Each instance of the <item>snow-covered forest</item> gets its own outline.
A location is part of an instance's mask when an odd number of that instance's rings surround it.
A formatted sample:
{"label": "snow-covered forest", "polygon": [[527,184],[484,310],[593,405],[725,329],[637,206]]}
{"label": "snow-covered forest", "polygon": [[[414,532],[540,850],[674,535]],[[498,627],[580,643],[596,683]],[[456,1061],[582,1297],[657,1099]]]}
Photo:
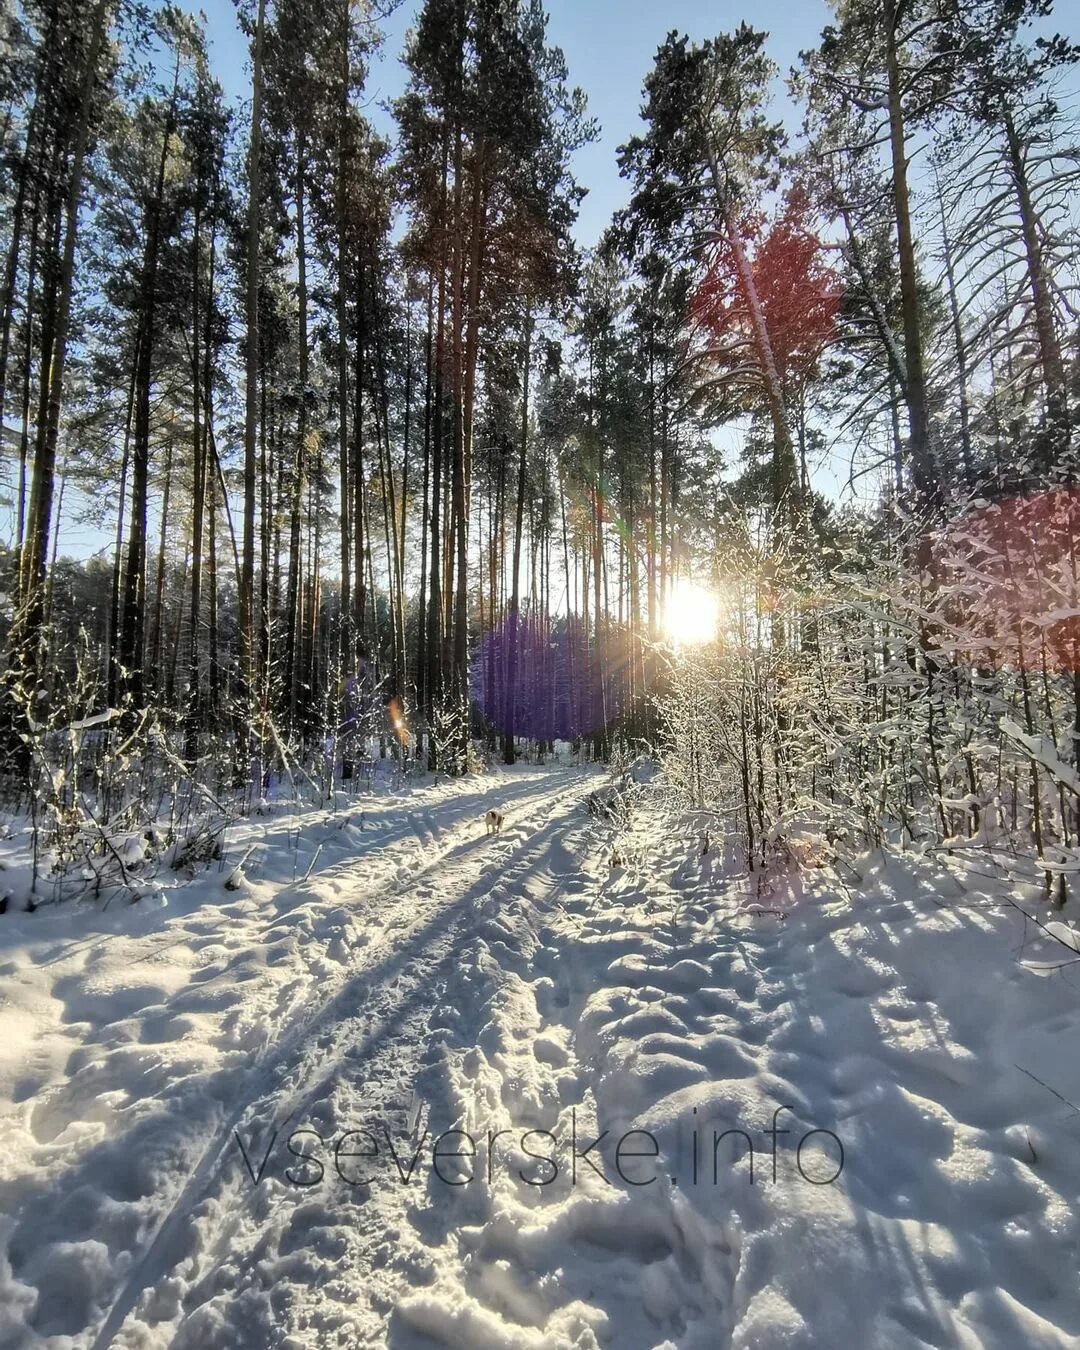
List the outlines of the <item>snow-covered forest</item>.
{"label": "snow-covered forest", "polygon": [[614,129],[619,196],[597,238],[582,237],[587,155],[606,135],[540,0],[402,0],[323,0],[215,0],[208,14],[160,0],[0,0],[0,1347],[212,1346],[599,1347],[1067,1346],[1078,1340],[1080,830],[1080,27],[1050,0],[799,0],[815,34],[792,65],[738,8],[701,4],[693,37],[659,26],[632,82],[641,115]]}

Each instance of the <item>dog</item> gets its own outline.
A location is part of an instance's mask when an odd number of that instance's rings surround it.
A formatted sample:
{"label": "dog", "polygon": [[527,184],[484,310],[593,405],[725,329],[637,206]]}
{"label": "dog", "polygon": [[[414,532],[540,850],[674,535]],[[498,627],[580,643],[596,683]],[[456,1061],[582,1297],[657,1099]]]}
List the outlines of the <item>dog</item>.
{"label": "dog", "polygon": [[497,834],[500,832],[504,822],[504,817],[502,813],[493,808],[487,811],[485,818],[485,829],[487,835]]}

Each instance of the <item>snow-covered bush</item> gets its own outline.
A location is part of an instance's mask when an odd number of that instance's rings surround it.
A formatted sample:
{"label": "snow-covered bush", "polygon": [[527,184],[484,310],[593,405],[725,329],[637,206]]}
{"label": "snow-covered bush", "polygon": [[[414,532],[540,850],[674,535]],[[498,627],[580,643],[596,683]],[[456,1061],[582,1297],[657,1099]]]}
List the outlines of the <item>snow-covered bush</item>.
{"label": "snow-covered bush", "polygon": [[667,780],[694,810],[724,811],[734,789],[751,859],[807,853],[800,840],[815,839],[814,858],[880,843],[995,847],[1003,841],[1047,859],[1046,876],[1068,873],[1061,852],[1080,842],[1080,774],[1076,765],[1080,720],[1080,651],[1076,568],[1069,555],[1073,507],[1054,497],[1039,549],[1028,543],[1022,559],[1017,540],[1034,538],[1026,515],[979,508],[931,532],[886,514],[874,522],[853,522],[830,544],[819,541],[811,557],[778,563],[768,552],[768,530],[747,514],[731,512],[725,550],[718,555],[716,584],[724,598],[723,629],[716,643],[673,653],[659,704],[662,758]]}

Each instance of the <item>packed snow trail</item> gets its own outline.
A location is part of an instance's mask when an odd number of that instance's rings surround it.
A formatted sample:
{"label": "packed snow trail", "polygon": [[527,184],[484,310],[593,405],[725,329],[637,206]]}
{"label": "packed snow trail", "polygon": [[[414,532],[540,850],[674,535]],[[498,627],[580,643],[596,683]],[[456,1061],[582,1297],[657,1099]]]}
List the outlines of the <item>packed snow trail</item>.
{"label": "packed snow trail", "polygon": [[[265,1101],[276,1115],[285,1101],[333,1075],[338,1037],[367,1028],[372,1040],[407,994],[435,986],[436,967],[471,914],[468,901],[495,882],[553,810],[576,810],[596,780],[588,772],[553,769],[525,771],[361,805],[308,825],[299,838],[313,854],[322,843],[324,866],[299,885],[287,877],[288,850],[274,849],[274,830],[288,840],[298,822],[280,819],[263,841],[269,859],[262,880],[245,880],[239,899],[222,889],[221,876],[176,889],[175,906],[189,911],[138,934],[124,929],[125,916],[101,914],[87,926],[114,930],[70,936],[71,914],[20,916],[3,934],[32,938],[7,965],[5,1024],[25,1031],[9,1063],[22,1077],[7,1087],[16,1108],[5,1120],[1,1209],[8,1218],[7,1269],[0,1267],[0,1335],[19,1345],[62,1335],[102,1346],[113,1340],[141,1293],[171,1270],[180,1233],[223,1169],[236,1172],[242,1156],[228,1144]],[[507,818],[503,835],[485,839],[481,816],[494,802]],[[138,975],[148,964],[159,982],[145,984]],[[408,811],[409,830],[388,822]],[[89,1336],[104,1304],[105,1318]]]}
{"label": "packed snow trail", "polygon": [[[33,1068],[5,1084],[4,1264],[0,1265],[0,1345],[32,1348],[176,1347],[185,1350],[390,1346],[397,1350],[772,1350],[1067,1347],[1080,1343],[1080,1171],[1075,1164],[1080,1122],[1080,994],[1068,968],[1043,979],[1055,944],[1008,901],[1036,913],[1038,900],[975,848],[963,863],[875,854],[848,868],[746,877],[731,838],[703,853],[695,828],[659,791],[641,789],[629,822],[601,819],[583,809],[597,773],[521,769],[366,805],[363,831],[350,813],[248,826],[237,853],[262,831],[263,856],[238,894],[206,880],[178,890],[158,917],[103,916],[61,939],[60,915],[19,918],[6,987]],[[493,804],[508,818],[500,837],[484,837],[482,815]]]}

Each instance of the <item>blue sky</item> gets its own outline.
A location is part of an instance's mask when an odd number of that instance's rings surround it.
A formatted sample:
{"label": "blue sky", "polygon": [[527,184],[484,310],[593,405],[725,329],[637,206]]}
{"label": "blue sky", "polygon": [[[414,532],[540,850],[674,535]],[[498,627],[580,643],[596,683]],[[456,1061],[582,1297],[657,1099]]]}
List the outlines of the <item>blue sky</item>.
{"label": "blue sky", "polygon": [[[586,90],[590,113],[600,122],[599,140],[579,150],[574,166],[578,180],[588,190],[576,231],[581,244],[592,245],[626,197],[616,164],[616,147],[638,129],[642,82],[665,35],[674,28],[698,40],[735,28],[744,19],[771,34],[767,49],[784,76],[801,50],[813,45],[831,15],[825,0],[739,0],[739,4],[696,0],[549,0],[549,40],[565,52],[571,82]],[[402,91],[406,76],[400,61],[405,35],[419,10],[419,0],[404,0],[382,25],[386,40],[367,82],[368,114],[381,130],[392,132],[392,120],[380,105]],[[230,96],[247,97],[249,76],[246,44],[237,29],[233,0],[211,0],[204,5],[212,41],[211,58],[216,73]],[[782,77],[777,82],[777,111],[795,131],[798,119],[784,94]]]}

